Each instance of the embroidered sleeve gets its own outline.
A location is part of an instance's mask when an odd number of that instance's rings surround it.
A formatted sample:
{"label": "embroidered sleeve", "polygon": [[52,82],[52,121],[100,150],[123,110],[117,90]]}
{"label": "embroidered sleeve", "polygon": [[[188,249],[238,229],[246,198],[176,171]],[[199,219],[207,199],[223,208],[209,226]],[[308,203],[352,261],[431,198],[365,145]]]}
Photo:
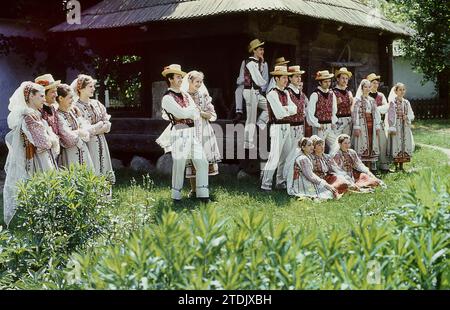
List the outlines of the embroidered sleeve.
{"label": "embroidered sleeve", "polygon": [[309,159],[305,156],[300,158],[300,166],[302,173],[308,181],[318,185],[324,182],[324,181],[313,172],[313,167],[310,159]]}
{"label": "embroidered sleeve", "polygon": [[363,164],[360,158],[354,150],[349,150],[349,153],[353,161],[353,168],[360,172],[364,173],[368,173],[369,172],[369,168]]}
{"label": "embroidered sleeve", "polygon": [[385,96],[381,92],[382,100],[382,105],[377,108],[379,110],[380,114],[385,114],[387,113],[389,108],[389,104],[388,104]]}
{"label": "embroidered sleeve", "polygon": [[205,112],[209,112],[212,116],[209,120],[211,122],[215,122],[213,121],[217,120],[217,115],[215,111],[214,105],[212,103],[212,99],[209,95],[205,95],[204,101],[205,99],[206,101],[206,107]]}
{"label": "embroidered sleeve", "polygon": [[291,99],[290,95],[288,91],[285,91],[286,95],[288,99],[288,111],[289,115],[293,115],[297,114],[297,107]]}
{"label": "embroidered sleeve", "polygon": [[40,153],[46,150],[51,149],[52,145],[51,141],[47,133],[46,134],[46,129],[43,124],[37,121],[30,116],[24,116],[24,124],[25,128],[24,132],[28,139],[36,148],[38,153]]}
{"label": "embroidered sleeve", "polygon": [[[170,114],[174,115],[175,118],[180,119],[194,119],[198,118],[198,114],[199,114],[194,105],[190,104],[187,108],[183,108],[177,104],[175,100],[169,95],[167,95],[163,97],[162,102],[162,108],[166,110]],[[194,102],[191,99],[190,102]]]}
{"label": "embroidered sleeve", "polygon": [[62,114],[61,113],[57,113],[58,121],[58,126],[60,141],[61,145],[66,148],[70,148],[78,144],[79,139],[78,135],[69,125]]}
{"label": "embroidered sleeve", "polygon": [[359,117],[359,113],[360,103],[361,103],[360,99],[357,99],[355,102],[354,109],[353,107],[352,114],[353,130],[360,129],[361,129]]}
{"label": "embroidered sleeve", "polygon": [[407,100],[405,100],[405,105],[407,109],[407,113],[408,123],[411,124],[411,123],[415,118],[415,116],[409,101]]}
{"label": "embroidered sleeve", "polygon": [[373,100],[371,100],[372,109],[372,113],[374,113],[373,118],[374,118],[375,128],[377,130],[381,129],[381,114],[379,110],[376,105],[375,101]]}
{"label": "embroidered sleeve", "polygon": [[389,129],[390,132],[396,132],[396,112],[395,101],[393,101],[389,103],[388,116],[387,114],[388,119]]}

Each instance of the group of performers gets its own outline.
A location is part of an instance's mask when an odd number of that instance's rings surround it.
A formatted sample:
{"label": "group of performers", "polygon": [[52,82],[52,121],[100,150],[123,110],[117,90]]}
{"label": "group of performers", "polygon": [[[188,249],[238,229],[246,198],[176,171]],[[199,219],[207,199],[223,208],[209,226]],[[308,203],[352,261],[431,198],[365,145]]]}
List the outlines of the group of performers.
{"label": "group of performers", "polygon": [[94,95],[96,80],[90,76],[81,74],[74,80],[70,86],[54,80],[52,74],[46,74],[36,78],[34,82],[29,81],[23,82],[10,99],[8,107],[10,112],[7,119],[8,126],[10,130],[4,139],[9,150],[5,166],[6,176],[4,187],[4,220],[8,226],[15,213],[17,202],[17,186],[18,182],[28,179],[36,173],[55,169],[66,168],[73,164],[84,165],[99,175],[104,175],[111,184],[115,183],[115,176],[113,171],[107,142],[105,136],[111,129],[110,117],[105,108],[98,100],[92,99]]}
{"label": "group of performers", "polygon": [[[401,83],[394,84],[387,100],[378,89],[381,76],[372,73],[362,80],[354,97],[347,84],[353,73],[342,67],[333,74],[326,70],[318,71],[315,76],[318,86],[308,98],[302,90],[302,71],[299,65],[288,66],[289,61],[278,57],[270,80],[268,66],[264,59],[264,42],[257,39],[250,42],[248,50],[251,55],[242,62],[236,89],[236,123],[242,119],[245,111],[244,149],[256,148],[257,125],[261,130],[269,126],[271,151],[261,174],[261,190],[270,192],[275,174],[275,187],[287,190],[288,195],[321,199],[338,198],[348,190],[365,192],[384,183],[371,172],[376,170],[389,171],[389,165],[392,161],[398,169],[403,169],[403,163],[410,161],[414,148],[411,126],[414,116],[410,103],[405,98],[406,86]],[[36,173],[82,163],[114,184],[115,178],[105,134],[111,130],[110,115],[98,100],[93,99],[96,81],[91,76],[80,74],[69,86],[53,79],[52,74],[46,74],[30,82],[23,82],[10,99],[8,121],[10,131],[5,138],[9,153],[5,164],[4,209],[5,221],[8,225],[16,210],[17,183]],[[174,202],[181,202],[184,179],[189,178],[191,187],[190,196],[209,202],[209,176],[217,175],[221,156],[212,123],[217,117],[211,97],[203,82],[204,74],[198,71],[184,72],[179,65],[173,64],[164,68],[162,75],[167,81],[168,89],[162,99],[163,118],[171,122],[156,142],[173,157],[172,178],[172,198]],[[332,78],[337,80],[336,86],[331,88]]]}
{"label": "group of performers", "polygon": [[[411,126],[414,116],[410,103],[404,97],[407,88],[400,82],[392,88],[388,100],[378,90],[381,76],[372,73],[362,80],[354,97],[347,84],[353,73],[342,67],[333,74],[326,70],[317,71],[315,78],[319,86],[308,98],[302,91],[302,76],[305,72],[298,65],[288,66],[289,62],[282,57],[277,59],[270,80],[268,66],[264,59],[264,43],[255,38],[248,46],[250,57],[242,61],[235,94],[236,102],[236,123],[243,119],[245,102],[245,113],[244,149],[256,148],[257,125],[261,130],[269,126],[270,138],[270,153],[261,174],[261,190],[270,192],[275,174],[275,188],[286,189],[289,195],[322,199],[337,198],[349,190],[364,192],[385,184],[373,174],[379,169],[388,172],[390,162],[394,163],[397,169],[403,169],[403,163],[410,161],[414,148]],[[191,179],[190,195],[209,202],[208,176],[218,174],[217,164],[221,159],[211,122],[217,118],[212,101],[203,82],[203,73],[197,71],[183,72],[179,64],[166,66],[162,74],[166,79],[169,87],[162,100],[163,117],[171,122],[157,141],[166,151],[171,151],[173,159],[172,182],[172,199],[180,202],[184,176]],[[338,83],[331,89],[333,77]]]}

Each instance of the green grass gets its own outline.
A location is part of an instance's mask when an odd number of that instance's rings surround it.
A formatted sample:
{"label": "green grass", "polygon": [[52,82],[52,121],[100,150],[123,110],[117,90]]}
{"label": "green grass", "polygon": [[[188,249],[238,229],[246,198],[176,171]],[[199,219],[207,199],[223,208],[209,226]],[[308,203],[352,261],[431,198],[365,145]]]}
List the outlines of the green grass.
{"label": "green grass", "polygon": [[[223,173],[210,179],[211,194],[215,201],[209,205],[219,210],[222,216],[235,218],[240,217],[243,209],[254,210],[270,219],[275,223],[285,223],[296,230],[305,230],[309,231],[317,229],[327,232],[333,229],[346,230],[359,221],[361,216],[370,216],[382,221],[387,210],[397,207],[403,189],[410,178],[421,170],[426,169],[431,169],[439,175],[445,176],[450,174],[450,167],[442,164],[447,161],[446,156],[438,151],[417,147],[412,163],[406,165],[407,173],[393,173],[381,177],[389,187],[385,190],[378,189],[372,194],[347,194],[339,201],[314,202],[297,200],[288,196],[285,191],[274,191],[269,194],[259,191],[260,181],[256,178],[239,181],[234,176]],[[113,196],[116,201],[113,211],[115,218],[113,225],[120,225],[124,233],[139,229],[143,226],[156,224],[159,216],[165,208],[171,208],[182,214],[188,215],[192,211],[198,210],[200,204],[195,200],[186,199],[189,183],[185,182],[184,198],[181,205],[173,206],[170,194],[170,177],[155,175],[150,176],[152,182],[147,181],[142,184],[142,175],[131,172],[128,168],[117,171],[118,182],[115,186]],[[450,148],[450,129],[447,128],[448,120],[440,121],[418,121],[414,123],[414,133],[416,142],[441,146]],[[3,208],[0,208],[0,225],[3,219]],[[116,235],[117,239],[122,239],[122,235]]]}
{"label": "green grass", "polygon": [[[374,194],[361,194],[351,193],[336,201],[313,202],[309,200],[300,201],[287,195],[285,191],[274,191],[269,194],[259,191],[259,179],[253,178],[243,181],[238,181],[235,176],[224,174],[211,178],[211,193],[215,201],[209,205],[217,209],[223,217],[237,218],[241,216],[243,210],[254,210],[265,217],[272,220],[275,224],[284,223],[296,230],[312,231],[318,229],[328,233],[331,229],[347,230],[353,225],[359,222],[361,216],[369,216],[381,221],[385,220],[385,211],[398,207],[402,192],[410,178],[425,169],[432,169],[437,175],[445,176],[450,174],[450,166],[444,166],[440,163],[448,162],[446,156],[438,151],[418,147],[414,155],[412,163],[406,165],[407,172],[392,173],[382,177],[389,188],[383,190],[378,188]],[[158,216],[165,208],[171,208],[182,215],[186,215],[199,209],[201,203],[185,198],[188,191],[188,186],[186,182],[182,205],[173,206],[170,195],[170,178],[161,176],[152,176],[157,185],[147,186],[139,186],[141,175],[133,174],[126,170],[118,171],[120,181],[114,193],[114,197],[117,201],[115,213],[122,221],[128,221],[126,230],[138,229],[143,225],[151,225],[157,223]],[[139,181],[137,185],[130,186],[130,181],[134,178]]]}
{"label": "green grass", "polygon": [[450,120],[419,120],[413,122],[413,131],[414,139],[416,143],[420,143],[438,146],[446,148],[450,148]]}

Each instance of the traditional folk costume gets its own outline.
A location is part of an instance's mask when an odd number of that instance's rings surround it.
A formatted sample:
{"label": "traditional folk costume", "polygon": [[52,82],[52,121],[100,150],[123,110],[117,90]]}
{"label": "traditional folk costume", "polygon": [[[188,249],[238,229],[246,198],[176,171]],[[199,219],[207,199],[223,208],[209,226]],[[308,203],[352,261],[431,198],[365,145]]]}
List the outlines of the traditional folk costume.
{"label": "traditional folk costume", "polygon": [[[336,126],[336,135],[343,134],[351,135],[352,127],[352,117],[351,112],[353,97],[352,92],[347,88],[342,89],[338,84],[333,89],[337,102],[337,111],[336,115],[338,119]],[[338,75],[343,74],[347,75],[350,79],[352,77],[352,73],[347,70],[347,68],[341,68],[335,72],[335,76],[338,77]]]}
{"label": "traditional folk costume", "polygon": [[60,155],[58,161],[60,166],[67,168],[72,164],[86,165],[85,166],[90,169],[94,169],[94,167],[86,141],[89,142],[90,136],[89,132],[82,127],[82,119],[76,117],[72,111],[67,112],[60,110],[57,111],[59,129],[58,129],[61,147],[62,146]]}
{"label": "traditional folk costume", "polygon": [[381,184],[381,181],[371,176],[369,168],[365,166],[354,149],[350,149],[346,152],[340,150],[335,154],[333,158],[339,168],[344,171],[351,180],[359,187],[364,188],[371,187],[375,187]]}
{"label": "traditional folk costume", "polygon": [[[385,171],[389,170],[388,140],[388,127],[389,129],[388,121],[386,116],[389,108],[389,105],[383,93],[379,92],[370,92],[369,94],[375,101],[377,109],[380,114],[381,120],[380,126],[381,130],[380,130],[378,138],[379,142],[379,163],[380,169]],[[367,76],[367,79],[371,82],[377,79],[379,81],[380,77],[373,73],[372,73]]]}
{"label": "traditional folk costume", "polygon": [[288,195],[318,199],[333,199],[334,195],[330,190],[326,188],[326,181],[318,176],[313,172],[313,166],[311,158],[298,149],[298,154],[292,161],[288,163],[287,190]]}
{"label": "traditional folk costume", "polygon": [[313,153],[310,156],[313,166],[313,172],[322,179],[332,186],[341,194],[347,192],[350,186],[352,186],[353,182],[351,178],[345,174],[345,172],[340,169],[334,161],[332,156],[327,154],[323,154],[320,156]]}
{"label": "traditional folk costume", "polygon": [[4,221],[8,225],[15,213],[17,201],[17,183],[31,177],[38,172],[43,172],[48,170],[57,169],[57,165],[55,157],[59,152],[59,143],[58,138],[53,132],[45,120],[42,119],[40,112],[27,106],[30,94],[33,89],[45,91],[43,87],[31,82],[24,82],[15,92],[11,98],[8,108],[11,112],[8,116],[8,127],[12,130],[5,136],[5,141],[8,148],[8,155],[5,166],[6,176],[3,195],[4,201]]}
{"label": "traditional folk costume", "polygon": [[[269,116],[271,147],[267,162],[262,173],[262,183],[261,188],[264,190],[271,190],[273,177],[275,170],[277,170],[277,178],[276,183],[278,187],[285,187],[285,180],[283,176],[286,160],[292,148],[291,128],[290,127],[291,121],[288,117],[297,114],[297,106],[293,103],[287,90],[282,90],[277,86],[267,94]],[[289,74],[287,67],[281,66],[277,66],[271,74],[274,76],[288,76]]]}
{"label": "traditional folk costume", "polygon": [[[115,184],[115,175],[113,169],[108,145],[105,134],[110,132],[111,126],[110,117],[112,116],[107,113],[105,106],[95,99],[91,99],[87,102],[83,102],[81,99],[77,98],[76,105],[80,111],[82,116],[87,124],[86,127],[90,135],[89,140],[87,144],[94,168],[96,174],[105,176],[110,183]],[[71,85],[76,95],[79,92],[82,82],[78,77]]]}
{"label": "traditional folk costume", "polygon": [[[393,88],[388,98],[389,100],[388,120],[389,128],[389,144],[390,156],[394,163],[401,163],[410,162],[414,148],[414,142],[411,128],[411,124],[415,117],[409,101],[404,98],[400,100],[396,96]],[[396,133],[394,135],[390,133]]]}
{"label": "traditional folk costume", "polygon": [[[268,122],[267,101],[263,94],[267,91],[268,75],[268,67],[266,62],[262,62],[254,57],[253,56],[246,59],[242,62],[240,75],[237,80],[238,85],[243,84],[243,95],[246,105],[246,113],[247,115],[245,127],[244,148],[250,149],[254,147],[254,139],[256,127],[256,123],[263,130]],[[256,39],[249,43],[249,52],[264,44],[257,39]],[[262,111],[257,121],[257,112],[258,108],[262,110]],[[242,108],[238,107],[238,101],[235,109],[242,111]]]}
{"label": "traditional folk costume", "polygon": [[[181,193],[184,181],[184,175],[187,160],[191,160],[196,172],[196,196],[199,198],[209,198],[208,177],[208,161],[205,155],[202,144],[199,138],[196,134],[194,122],[200,118],[199,110],[192,98],[184,91],[179,91],[169,88],[162,100],[163,118],[171,121],[171,151],[173,160],[172,175],[172,199],[177,201],[181,199],[182,195]],[[186,73],[182,71],[180,65],[170,65],[163,70],[162,74],[165,78],[170,73],[178,74],[184,76]]]}
{"label": "traditional folk costume", "polygon": [[[203,83],[202,87],[194,93],[189,92],[188,74],[184,77],[181,89],[189,94],[198,108],[200,112],[208,112],[213,116],[208,120],[202,117],[194,120],[195,133],[196,137],[201,142],[207,160],[209,164],[208,169],[208,175],[212,176],[219,174],[218,164],[221,160],[220,152],[214,130],[210,122],[214,122],[217,118],[217,116],[212,100],[206,87]],[[196,177],[196,170],[191,161],[188,161],[186,167],[186,177],[191,178]]]}
{"label": "traditional folk costume", "polygon": [[[279,66],[287,66],[287,64],[291,61],[285,60],[285,58],[284,57],[280,57],[276,59],[275,58],[275,62],[274,67]],[[276,83],[274,77],[271,77],[268,84],[267,88],[267,92],[268,92],[274,88],[276,87]]]}
{"label": "traditional folk costume", "polygon": [[[362,95],[361,86],[360,84],[355,100],[355,104],[352,113],[353,128],[352,143],[354,149],[363,162],[371,163],[374,166],[378,160],[380,151],[379,148],[379,136],[381,133],[381,116],[376,104],[372,97],[369,96],[365,97]],[[360,132],[359,136],[354,135],[356,130]],[[377,136],[377,129],[379,133]]]}
{"label": "traditional folk costume", "polygon": [[[319,87],[311,94],[307,111],[307,119],[309,123],[313,128],[313,133],[323,139],[328,146],[330,154],[334,153],[338,148],[335,131],[333,128],[336,124],[338,120],[336,115],[337,111],[337,102],[334,93],[328,89],[326,90]],[[325,70],[317,72],[316,80],[321,81],[319,80],[331,79],[334,75]],[[324,129],[320,129],[321,125],[323,125]]]}

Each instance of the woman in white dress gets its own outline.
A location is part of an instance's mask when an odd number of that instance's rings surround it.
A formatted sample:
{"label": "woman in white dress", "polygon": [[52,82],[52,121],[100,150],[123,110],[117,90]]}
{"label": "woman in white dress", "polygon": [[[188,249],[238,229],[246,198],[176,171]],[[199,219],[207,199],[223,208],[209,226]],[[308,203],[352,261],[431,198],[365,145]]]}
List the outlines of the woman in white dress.
{"label": "woman in white dress", "polygon": [[379,144],[379,139],[381,127],[381,116],[374,99],[369,96],[370,88],[371,84],[369,80],[363,79],[360,84],[356,93],[354,106],[352,112],[353,131],[352,138],[352,144],[354,149],[363,162],[373,170],[376,170],[376,164],[379,158],[380,151]]}
{"label": "woman in white dress", "polygon": [[73,94],[70,85],[62,84],[57,87],[57,96],[56,100],[58,103],[57,118],[58,116],[58,129],[61,147],[61,152],[58,160],[60,166],[67,168],[72,164],[86,165],[87,168],[93,168],[92,160],[86,142],[89,142],[89,132],[82,128],[83,121],[82,121],[81,117],[76,116],[72,108],[73,98]]}
{"label": "woman in white dress", "polygon": [[287,194],[301,198],[305,197],[315,199],[332,199],[339,196],[338,192],[334,187],[330,185],[323,179],[322,179],[313,172],[313,165],[310,157],[313,151],[313,144],[311,138],[302,138],[299,143],[299,150],[298,155],[294,157],[292,161],[287,164],[289,165],[287,179]]}
{"label": "woman in white dress", "polygon": [[15,213],[17,201],[17,183],[31,177],[36,173],[58,168],[55,158],[59,151],[59,141],[57,136],[53,132],[46,121],[43,120],[39,111],[42,108],[45,101],[45,91],[43,86],[30,82],[23,82],[10,99],[8,108],[10,112],[7,119],[8,127],[12,130],[5,136],[5,141],[8,148],[8,154],[5,166],[6,176],[3,193],[4,205],[4,221],[8,226]]}
{"label": "woman in white dress", "polygon": [[[218,118],[211,98],[207,89],[203,82],[204,78],[204,73],[196,71],[190,71],[183,79],[181,89],[189,94],[200,111],[200,118],[194,121],[195,133],[196,137],[201,141],[206,158],[209,164],[208,171],[209,176],[217,175],[219,173],[218,168],[218,164],[221,160],[221,157],[213,127],[211,126],[211,122],[214,122]],[[186,178],[190,179],[191,189],[190,196],[195,197],[196,179],[196,171],[191,161],[188,161],[186,168]]]}
{"label": "woman in white dress", "polygon": [[415,117],[409,101],[404,98],[406,91],[405,85],[401,83],[397,83],[391,90],[388,98],[389,104],[388,116],[389,132],[389,146],[388,146],[390,155],[397,169],[403,170],[403,163],[411,161],[412,154],[414,150],[414,142],[411,127],[412,122]]}
{"label": "woman in white dress", "polygon": [[71,86],[74,91],[77,106],[81,112],[82,116],[89,124],[88,130],[90,134],[90,139],[87,143],[90,155],[97,175],[104,175],[113,185],[115,182],[115,178],[108,146],[105,136],[105,134],[110,132],[111,127],[110,116],[107,112],[105,107],[97,100],[90,98],[94,96],[96,80],[87,75],[81,74],[72,82]]}

